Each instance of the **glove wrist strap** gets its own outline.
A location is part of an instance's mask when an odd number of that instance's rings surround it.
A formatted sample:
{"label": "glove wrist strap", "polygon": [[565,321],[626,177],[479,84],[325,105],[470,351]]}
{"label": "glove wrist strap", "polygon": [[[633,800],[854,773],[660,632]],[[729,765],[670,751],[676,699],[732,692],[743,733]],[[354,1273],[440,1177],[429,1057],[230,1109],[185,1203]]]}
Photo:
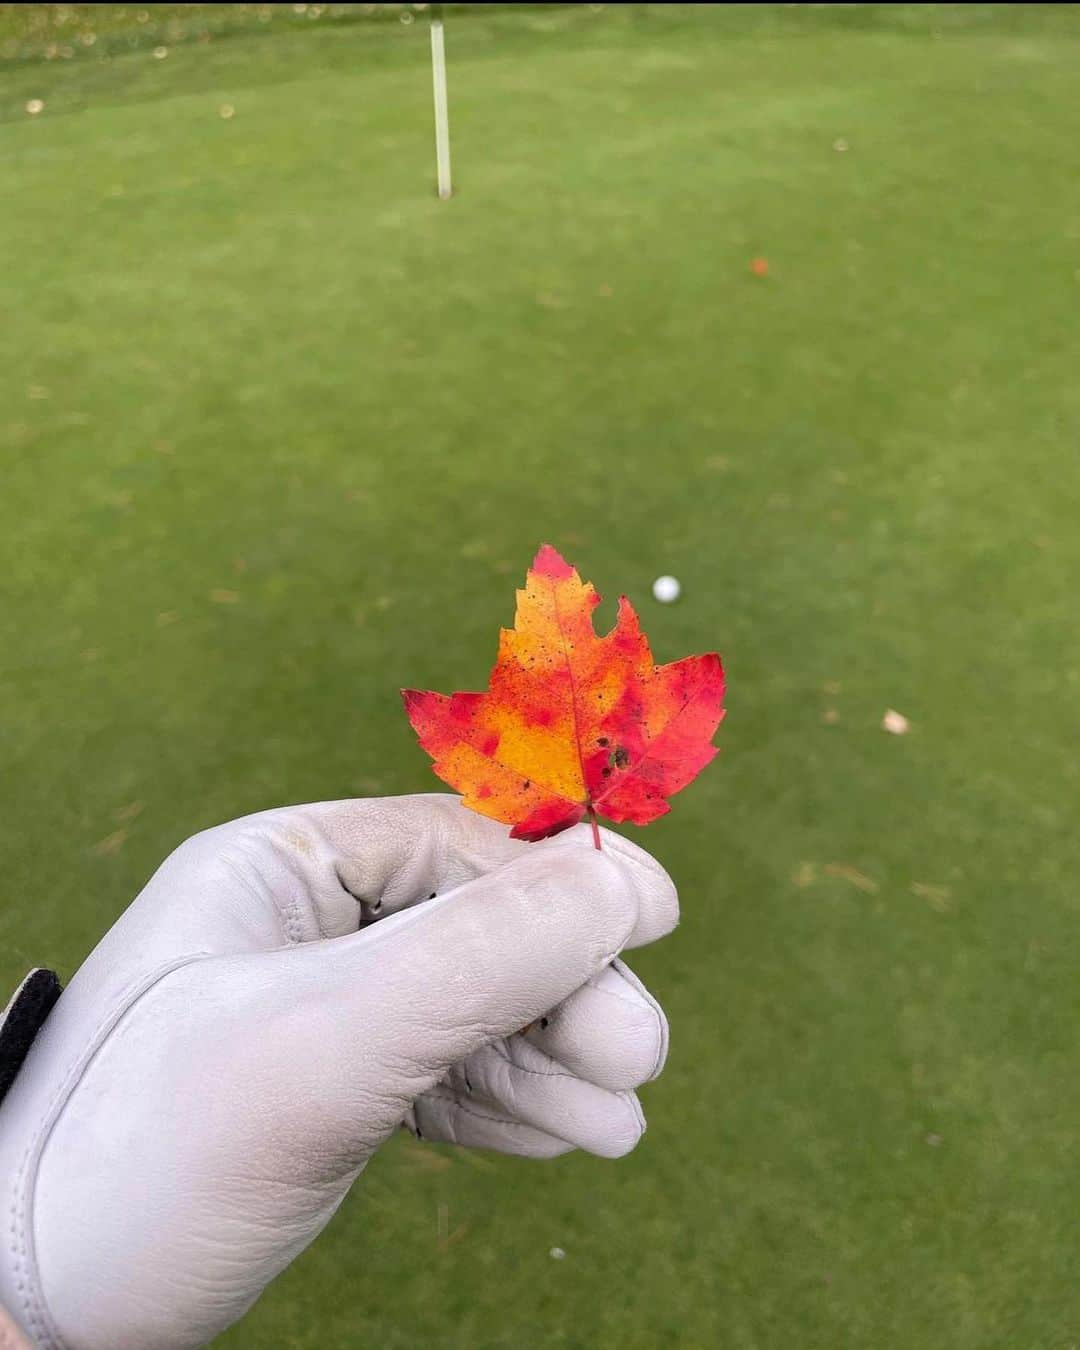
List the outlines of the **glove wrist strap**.
{"label": "glove wrist strap", "polygon": [[0,1103],[15,1080],[37,1034],[61,994],[61,985],[56,973],[44,968],[35,968],[29,972],[17,989],[0,1018]]}

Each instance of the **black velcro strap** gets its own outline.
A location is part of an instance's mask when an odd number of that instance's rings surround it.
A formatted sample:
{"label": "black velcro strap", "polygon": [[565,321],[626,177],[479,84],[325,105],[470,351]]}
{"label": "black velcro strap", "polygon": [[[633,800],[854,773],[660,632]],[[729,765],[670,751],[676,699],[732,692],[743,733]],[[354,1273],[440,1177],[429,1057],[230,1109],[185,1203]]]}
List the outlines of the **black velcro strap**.
{"label": "black velcro strap", "polygon": [[0,1022],[0,1103],[14,1081],[34,1039],[61,994],[61,984],[55,972],[38,967],[28,974],[12,998]]}

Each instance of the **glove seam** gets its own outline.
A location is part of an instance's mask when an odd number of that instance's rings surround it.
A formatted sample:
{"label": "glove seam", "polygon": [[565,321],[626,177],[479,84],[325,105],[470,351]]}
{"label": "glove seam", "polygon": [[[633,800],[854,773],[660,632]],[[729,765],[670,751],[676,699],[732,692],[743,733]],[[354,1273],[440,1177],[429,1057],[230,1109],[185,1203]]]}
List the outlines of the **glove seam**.
{"label": "glove seam", "polygon": [[[577,1080],[579,1076],[563,1068],[548,1072],[541,1070],[527,1068],[516,1063],[510,1054],[504,1043],[492,1042],[491,1047],[501,1059],[517,1072],[548,1078],[568,1078]],[[558,1063],[552,1057],[548,1056],[552,1063]],[[540,1050],[544,1055],[548,1052]]]}
{"label": "glove seam", "polygon": [[[297,902],[292,900],[285,904],[281,903],[272,886],[254,884],[250,867],[239,865],[226,850],[221,853],[221,861],[237,882],[249,893],[258,905],[269,905],[281,923],[283,935],[288,945],[296,946],[302,944],[304,939],[302,923]],[[276,840],[261,839],[257,842],[268,842],[279,858],[283,856]],[[321,927],[316,916],[316,925],[322,937]],[[254,874],[261,880],[257,867]]]}
{"label": "glove seam", "polygon": [[[304,881],[308,891],[308,899],[303,904],[292,895],[286,904],[281,903],[274,887],[266,887],[267,895],[281,916],[287,937],[295,945],[301,945],[305,940],[302,908],[306,909],[320,940],[326,940],[328,936],[319,905],[314,898],[315,884]],[[276,832],[271,831],[269,838],[270,846],[290,876],[300,881],[296,868],[296,858]],[[316,827],[321,841],[325,843],[325,837],[322,831]],[[336,880],[336,870],[331,869]]]}
{"label": "glove seam", "polygon": [[[531,1069],[515,1064],[504,1049],[500,1048],[498,1043],[494,1043],[493,1048],[515,1072],[546,1078],[568,1078],[579,1082],[584,1081],[579,1076],[567,1071],[548,1074],[540,1070]],[[609,1094],[629,1104],[642,1134],[645,1128],[644,1114],[633,1090],[619,1090]],[[601,1088],[597,1090],[606,1092],[610,1090]],[[552,1133],[545,1129],[544,1133]],[[504,1120],[502,1123],[511,1123]]]}
{"label": "glove seam", "polygon": [[[240,864],[225,851],[221,859],[239,883],[261,904],[268,904],[278,916],[287,943],[294,946],[302,945],[309,940],[305,932],[305,917],[314,927],[319,941],[330,938],[319,904],[311,896],[304,902],[291,895],[284,902],[274,886],[267,885],[259,869],[255,868],[253,877],[251,868]],[[256,843],[267,844],[290,878],[301,883],[313,893],[315,888],[314,882],[297,874],[296,857],[274,830],[265,835],[257,836]],[[320,837],[325,843],[325,837],[320,830]],[[334,877],[341,884],[335,869]]]}
{"label": "glove seam", "polygon": [[123,1017],[148,990],[177,969],[209,957],[212,953],[198,952],[165,963],[127,986],[95,1027],[79,1054],[52,1094],[36,1126],[32,1131],[15,1178],[10,1209],[10,1236],[15,1284],[26,1329],[35,1342],[59,1350],[65,1350],[66,1344],[46,1304],[41,1284],[33,1233],[33,1200],[37,1177],[37,1167],[53,1129],[70,1097],[108,1036]]}
{"label": "glove seam", "polygon": [[657,1030],[657,1048],[649,1078],[644,1081],[652,1081],[658,1076],[664,1056],[664,1026],[661,1014],[651,995],[641,1000],[626,997],[612,990],[592,986],[592,992],[603,997],[609,997],[635,1008],[640,1008],[643,1002],[651,1013]]}
{"label": "glove seam", "polygon": [[[652,1070],[647,1081],[654,1081],[659,1075],[666,1059],[668,1044],[668,1031],[666,1019],[660,1004],[639,978],[619,957],[612,962],[611,967],[631,990],[637,994],[652,1013],[657,1031],[657,1051]],[[620,997],[614,990],[597,990],[602,993],[609,993],[613,996]],[[632,1003],[632,999],[625,1000]]]}
{"label": "glove seam", "polygon": [[585,1082],[601,1091],[609,1092],[615,1096],[620,1096],[630,1089],[611,1090],[592,1083],[578,1075],[566,1070],[551,1072],[535,1069],[531,1069],[516,1063],[505,1051],[493,1047],[502,1059],[517,1073],[541,1077],[547,1080],[554,1078],[563,1078],[572,1080],[576,1082]]}
{"label": "glove seam", "polygon": [[[610,988],[603,988],[594,984],[590,986],[591,991],[603,997],[610,997],[626,1004],[633,1006],[637,1006],[637,999]],[[622,970],[617,969],[620,963],[614,962],[608,969],[616,972],[623,979]],[[628,988],[632,988],[628,981],[624,981]]]}
{"label": "glove seam", "polygon": [[434,1097],[451,1103],[464,1113],[486,1122],[518,1127],[524,1126],[524,1122],[506,1116],[498,1115],[493,1112],[485,1112],[465,1103],[455,1093],[431,1089],[418,1100],[424,1097]]}

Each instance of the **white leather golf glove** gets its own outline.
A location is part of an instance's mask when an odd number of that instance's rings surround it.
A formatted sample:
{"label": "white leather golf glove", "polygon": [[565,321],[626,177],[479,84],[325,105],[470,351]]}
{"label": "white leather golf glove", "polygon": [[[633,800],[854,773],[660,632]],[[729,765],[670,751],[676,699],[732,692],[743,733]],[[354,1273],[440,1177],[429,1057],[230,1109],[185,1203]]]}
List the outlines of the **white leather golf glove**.
{"label": "white leather golf glove", "polygon": [[455,797],[431,795],[282,807],[197,834],[173,853],[76,974],[43,1025],[0,1110],[0,1300],[38,1346],[126,1350],[199,1346],[233,1322],[326,1224],[372,1153],[403,1121],[420,1136],[544,1158],[578,1147],[612,1158],[633,1149],[645,1126],[633,1088],[659,1073],[668,1045],[664,1014],[616,954],[669,933],[677,921],[676,892],[662,868],[642,850],[606,830],[598,853],[585,826],[535,845],[511,841],[506,828],[462,808]]}

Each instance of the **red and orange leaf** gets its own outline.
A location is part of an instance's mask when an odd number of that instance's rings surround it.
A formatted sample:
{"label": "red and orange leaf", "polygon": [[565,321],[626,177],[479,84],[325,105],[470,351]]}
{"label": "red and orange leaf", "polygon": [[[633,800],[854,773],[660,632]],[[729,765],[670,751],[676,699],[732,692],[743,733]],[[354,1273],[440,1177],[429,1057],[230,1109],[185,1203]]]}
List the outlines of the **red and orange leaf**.
{"label": "red and orange leaf", "polygon": [[518,597],[514,628],[501,630],[498,657],[485,692],[447,695],[413,690],[402,691],[408,717],[438,776],[463,795],[466,806],[513,826],[512,836],[533,841],[562,831],[590,814],[643,825],[669,811],[668,798],[687,785],[718,752],[710,742],[723,716],[724,676],[719,656],[713,652],[657,667],[631,604],[621,597],[615,626],[605,636],[596,635],[591,614],[601,598],[549,544],[541,547]]}

